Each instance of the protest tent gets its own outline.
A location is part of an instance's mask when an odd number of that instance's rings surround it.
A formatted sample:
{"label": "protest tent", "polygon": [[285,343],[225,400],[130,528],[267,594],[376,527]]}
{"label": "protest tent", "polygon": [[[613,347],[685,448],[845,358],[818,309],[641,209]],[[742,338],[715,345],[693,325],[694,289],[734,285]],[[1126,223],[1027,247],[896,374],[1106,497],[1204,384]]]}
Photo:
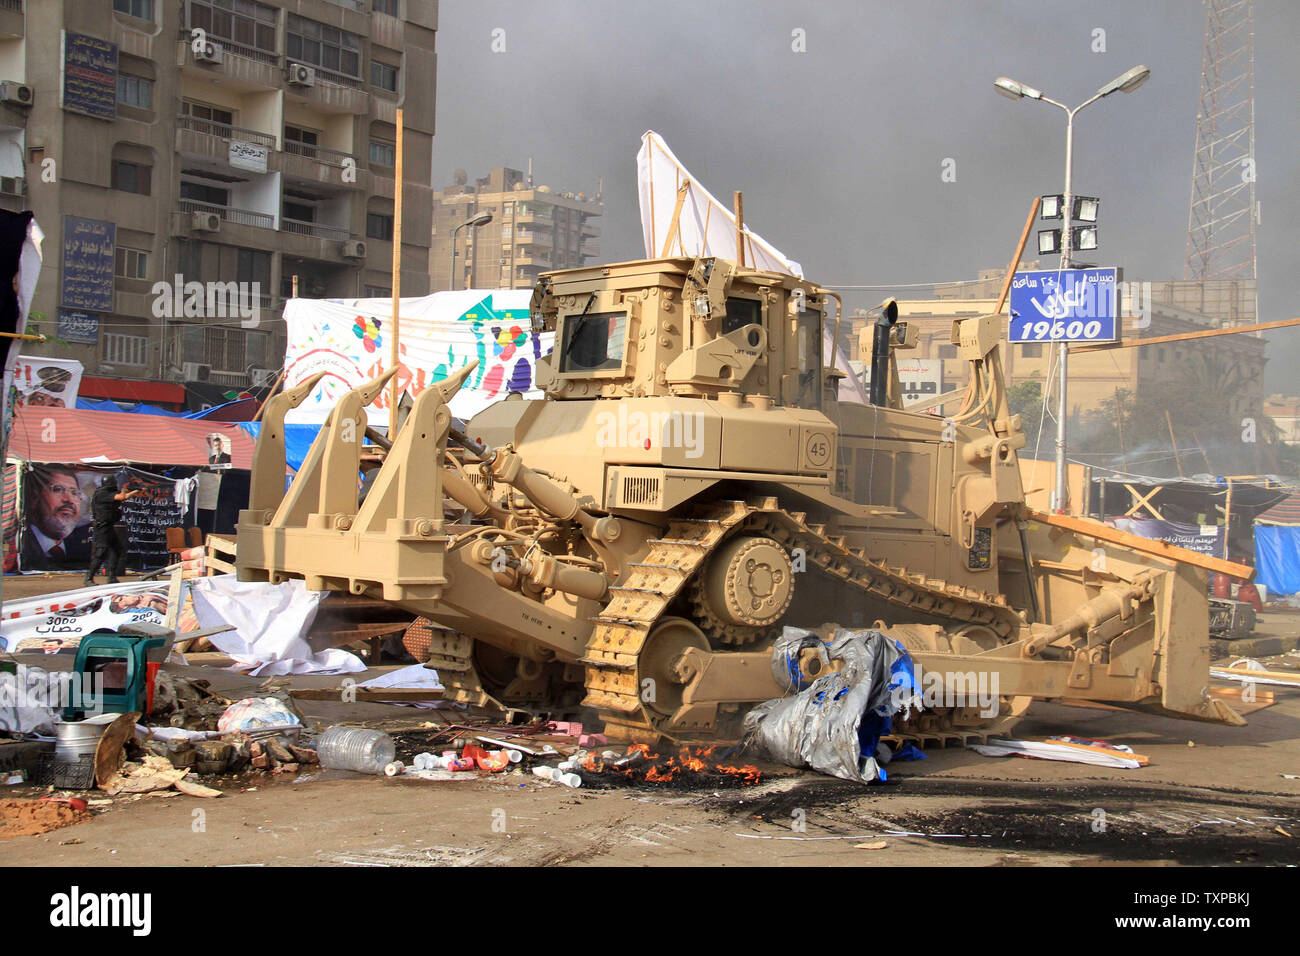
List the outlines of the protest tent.
{"label": "protest tent", "polygon": [[1300,593],[1300,495],[1290,495],[1255,518],[1255,540],[1256,580],[1265,586],[1269,594],[1290,595]]}
{"label": "protest tent", "polygon": [[[106,474],[117,474],[120,486],[130,482],[146,490],[146,496],[123,504],[124,520],[128,530],[128,569],[151,569],[167,564],[166,527],[195,525],[206,531],[232,531],[239,508],[245,507],[255,441],[237,424],[64,408],[30,407],[15,413],[6,466],[6,485],[12,484],[18,520],[6,522],[5,568],[25,570],[85,570],[90,558],[90,497]],[[217,437],[218,454],[213,458],[211,436]]]}

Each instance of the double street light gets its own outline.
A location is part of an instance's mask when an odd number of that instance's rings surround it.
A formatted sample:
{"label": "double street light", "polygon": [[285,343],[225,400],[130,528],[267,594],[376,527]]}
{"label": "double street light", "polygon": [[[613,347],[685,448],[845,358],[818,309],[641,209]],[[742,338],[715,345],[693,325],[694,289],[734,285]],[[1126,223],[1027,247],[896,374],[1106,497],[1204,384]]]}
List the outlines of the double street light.
{"label": "double street light", "polygon": [[493,214],[490,210],[474,216],[457,226],[453,228],[451,235],[451,257],[449,279],[449,286],[452,291],[456,290],[456,277],[455,273],[456,255],[456,234],[465,227],[477,228],[492,222]]}
{"label": "double street light", "polygon": [[[1095,224],[1099,200],[1089,197],[1074,197],[1072,191],[1073,122],[1076,114],[1091,103],[1117,92],[1129,93],[1141,86],[1150,77],[1150,69],[1139,64],[1103,86],[1092,97],[1073,109],[1046,96],[1039,90],[1006,77],[999,77],[994,82],[995,92],[1013,100],[1027,98],[1044,102],[1063,110],[1067,115],[1065,182],[1059,206],[1048,216],[1049,209],[1044,209],[1044,218],[1071,217],[1089,224],[1076,228],[1071,226],[1070,218],[1066,218],[1060,233],[1060,269],[1069,269],[1072,249],[1090,250],[1096,248],[1097,236]],[[1066,400],[1068,343],[1063,340],[1058,343],[1059,380],[1058,388],[1056,454],[1056,479],[1051,502],[1053,510],[1064,511],[1067,498],[1066,435]],[[1057,251],[1052,243],[1043,248],[1044,233],[1040,233],[1040,252],[1045,254]]]}

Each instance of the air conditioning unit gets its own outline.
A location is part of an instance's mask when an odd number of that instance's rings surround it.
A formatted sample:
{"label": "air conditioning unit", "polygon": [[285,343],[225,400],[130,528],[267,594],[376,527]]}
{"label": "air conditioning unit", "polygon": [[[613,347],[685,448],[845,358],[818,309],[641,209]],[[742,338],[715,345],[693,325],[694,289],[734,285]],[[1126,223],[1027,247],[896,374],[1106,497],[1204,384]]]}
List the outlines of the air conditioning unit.
{"label": "air conditioning unit", "polygon": [[365,242],[361,240],[347,240],[342,243],[342,257],[350,259],[365,259],[367,255],[367,247]]}
{"label": "air conditioning unit", "polygon": [[287,67],[287,81],[290,85],[306,87],[314,87],[316,82],[316,72],[314,68],[303,64],[290,62]]}
{"label": "air conditioning unit", "polygon": [[250,378],[252,385],[256,387],[267,387],[272,386],[280,373],[274,369],[255,367],[251,369]]}
{"label": "air conditioning unit", "polygon": [[219,43],[210,42],[205,42],[201,50],[195,50],[194,55],[196,61],[200,63],[215,64],[220,64],[223,60],[223,48]]}
{"label": "air conditioning unit", "polygon": [[196,211],[191,213],[191,223],[193,230],[203,232],[219,232],[221,227],[221,216],[216,212]]}
{"label": "air conditioning unit", "polygon": [[184,377],[187,382],[208,382],[211,372],[211,366],[207,364],[192,362],[185,362],[183,365],[183,373]]}
{"label": "air conditioning unit", "polygon": [[25,106],[33,106],[34,98],[34,92],[31,86],[11,81],[0,82],[0,101],[14,105]]}
{"label": "air conditioning unit", "polygon": [[25,195],[25,179],[21,177],[0,177],[0,195],[21,196]]}

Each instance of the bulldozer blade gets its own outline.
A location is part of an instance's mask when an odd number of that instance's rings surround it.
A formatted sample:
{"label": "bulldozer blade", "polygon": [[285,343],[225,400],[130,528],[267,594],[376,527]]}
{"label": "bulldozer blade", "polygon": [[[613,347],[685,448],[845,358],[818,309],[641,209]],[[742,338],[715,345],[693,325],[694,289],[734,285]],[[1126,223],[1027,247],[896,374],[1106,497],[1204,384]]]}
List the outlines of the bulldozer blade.
{"label": "bulldozer blade", "polygon": [[297,407],[313,392],[326,373],[320,372],[268,399],[264,407],[258,439],[255,447],[250,492],[250,509],[273,512],[279,505],[285,493],[286,450],[284,430],[284,420],[288,411]]}
{"label": "bulldozer blade", "polygon": [[460,389],[479,364],[478,360],[474,360],[453,374],[435,384],[444,404],[448,403]]}

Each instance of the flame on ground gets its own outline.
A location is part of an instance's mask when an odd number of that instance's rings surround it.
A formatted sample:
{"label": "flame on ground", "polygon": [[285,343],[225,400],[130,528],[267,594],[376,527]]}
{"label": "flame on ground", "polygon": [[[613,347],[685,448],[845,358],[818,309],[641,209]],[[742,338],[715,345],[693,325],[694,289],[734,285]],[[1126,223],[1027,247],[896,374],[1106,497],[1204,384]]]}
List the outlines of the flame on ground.
{"label": "flame on ground", "polygon": [[593,773],[618,773],[636,782],[657,783],[669,783],[687,774],[725,774],[745,787],[756,784],[761,780],[762,772],[752,765],[737,766],[720,763],[710,759],[715,747],[684,747],[675,755],[665,756],[652,750],[648,744],[635,743],[628,746],[625,754],[616,756],[607,751],[602,754],[590,753],[583,762],[584,769]]}

